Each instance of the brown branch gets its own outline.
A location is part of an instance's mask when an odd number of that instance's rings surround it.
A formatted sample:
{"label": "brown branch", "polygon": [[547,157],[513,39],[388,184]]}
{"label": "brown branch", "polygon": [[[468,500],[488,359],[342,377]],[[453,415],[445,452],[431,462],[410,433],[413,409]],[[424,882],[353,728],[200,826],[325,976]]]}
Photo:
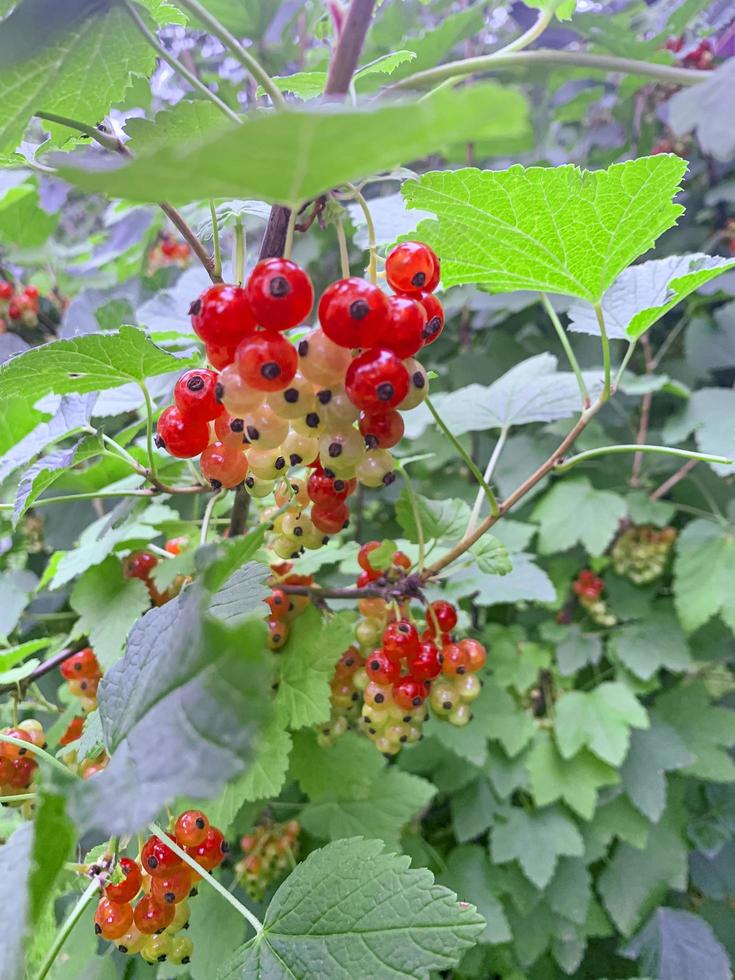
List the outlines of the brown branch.
{"label": "brown branch", "polygon": [[84,641],[63,649],[53,656],[40,664],[26,677],[15,683],[11,683],[0,686],[0,694],[23,692],[32,684],[48,673],[62,665],[66,660],[85,646]]}
{"label": "brown branch", "polygon": [[699,461],[692,459],[683,464],[678,470],[649,495],[651,500],[656,501],[663,497],[677,484],[689,474]]}
{"label": "brown branch", "polygon": [[231,512],[230,521],[228,529],[228,537],[237,536],[241,535],[245,532],[250,506],[251,499],[244,486],[240,486],[236,491]]}
{"label": "brown branch", "polygon": [[213,283],[223,282],[222,276],[216,273],[214,259],[202,242],[177,209],[166,202],[159,202],[159,206],[189,245],[192,251],[199,260]]}

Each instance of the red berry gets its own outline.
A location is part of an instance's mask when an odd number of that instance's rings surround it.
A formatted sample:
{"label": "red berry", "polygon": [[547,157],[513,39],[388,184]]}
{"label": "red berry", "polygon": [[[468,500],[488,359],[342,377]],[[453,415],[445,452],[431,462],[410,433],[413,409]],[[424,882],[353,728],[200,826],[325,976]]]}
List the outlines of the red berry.
{"label": "red berry", "polygon": [[441,674],[442,666],[438,649],[434,643],[430,641],[420,643],[417,653],[408,659],[408,668],[410,676],[416,680],[429,681]]}
{"label": "red berry", "polygon": [[203,292],[192,304],[189,311],[195,333],[207,344],[234,346],[255,328],[255,321],[245,289],[233,285],[221,283],[213,285]]}
{"label": "red berry", "polygon": [[84,723],[84,719],[80,716],[75,716],[69,724],[66,730],[59,740],[59,746],[65,746],[78,740],[81,736]]}
{"label": "red berry", "polygon": [[146,581],[149,579],[153,570],[158,564],[159,559],[151,553],[146,551],[138,551],[130,554],[124,561],[124,573],[127,578],[136,578]]}
{"label": "red berry", "polygon": [[168,553],[174,556],[177,556],[187,549],[189,545],[189,539],[184,536],[180,536],[167,540],[164,546],[164,550]]}
{"label": "red berry", "polygon": [[124,877],[120,882],[113,884],[108,884],[105,889],[105,896],[113,902],[130,902],[137,894],[140,889],[142,881],[141,869],[136,861],[127,857],[121,857],[118,866]]}
{"label": "red berry", "polygon": [[444,315],[444,311],[442,305],[435,295],[429,292],[422,292],[415,297],[424,308],[427,319],[423,329],[423,345],[425,346],[434,342],[440,335],[443,329],[445,320]]}
{"label": "red berry", "polygon": [[200,455],[209,443],[210,433],[206,422],[191,419],[183,415],[176,406],[170,406],[163,411],[158,421],[156,443],[161,448],[165,448],[170,455],[180,458],[190,458]]}
{"label": "red berry", "polygon": [[215,370],[220,371],[234,362],[236,351],[239,341],[229,344],[223,344],[207,343],[205,347],[207,359]]}
{"label": "red berry", "polygon": [[395,247],[387,256],[385,270],[387,282],[393,290],[400,293],[417,294],[423,291],[432,292],[438,284],[440,276],[440,263],[438,257],[430,247],[420,242],[404,242]]}
{"label": "red berry", "polygon": [[33,758],[28,756],[11,760],[3,760],[10,763],[11,769],[6,778],[7,784],[11,787],[17,789],[24,789],[28,787],[32,780],[37,764]]}
{"label": "red berry", "polygon": [[187,810],[180,814],[175,825],[175,835],[177,842],[183,847],[197,846],[203,843],[206,839],[210,824],[204,813],[198,810]]}
{"label": "red berry", "polygon": [[175,905],[162,903],[156,900],[151,894],[141,896],[136,905],[134,912],[134,922],[137,929],[143,934],[150,935],[161,931],[172,923],[175,913]]}
{"label": "red berry", "polygon": [[163,877],[152,879],[150,894],[155,901],[163,905],[174,905],[182,901],[189,895],[194,881],[194,874],[188,865]]}
{"label": "red berry", "polygon": [[323,293],[318,305],[318,316],[324,334],[337,345],[348,349],[372,346],[376,336],[384,330],[388,317],[388,299],[379,287],[360,278],[353,277],[333,282]]}
{"label": "red berry", "polygon": [[426,617],[427,625],[432,631],[435,630],[435,624],[438,624],[439,628],[442,633],[449,633],[457,625],[457,613],[456,609],[452,604],[445,600],[438,600],[431,603]]}
{"label": "red berry", "polygon": [[312,309],[314,294],[312,283],[308,275],[299,265],[288,259],[275,257],[262,260],[253,269],[247,287],[247,293],[256,322],[271,330],[287,330],[298,325],[307,318]]}
{"label": "red berry", "polygon": [[220,830],[210,825],[204,842],[194,847],[186,847],[187,852],[206,870],[210,871],[219,865],[228,851],[228,847]]}
{"label": "red berry", "polygon": [[383,573],[377,569],[370,572],[363,571],[359,574],[356,582],[357,588],[362,588],[376,581],[381,578]]}
{"label": "red berry", "polygon": [[425,307],[409,296],[395,296],[388,299],[388,316],[382,327],[376,331],[370,346],[380,347],[393,351],[400,359],[405,359],[416,354],[424,344],[424,332],[427,321]]}
{"label": "red berry", "polygon": [[359,419],[358,426],[368,448],[373,449],[379,448],[388,449],[398,444],[403,436],[405,427],[402,416],[398,411],[392,409],[385,412],[370,414],[362,411]]}
{"label": "red berry", "polygon": [[400,679],[400,666],[398,662],[390,659],[386,653],[382,650],[375,650],[367,659],[365,665],[365,671],[370,679],[381,685],[393,684]]}
{"label": "red berry", "polygon": [[182,414],[188,419],[207,422],[216,418],[224,411],[223,407],[216,397],[217,372],[201,369],[186,371],[176,383],[174,390],[174,398],[176,405]]}
{"label": "red berry", "polygon": [[326,475],[323,471],[316,470],[309,475],[307,483],[307,492],[313,503],[322,505],[328,509],[338,502],[344,501],[354,490],[356,485],[354,480],[335,479]]}
{"label": "red berry", "polygon": [[398,661],[405,658],[410,658],[418,653],[419,646],[419,638],[415,626],[407,620],[397,620],[387,625],[382,635],[382,647],[385,653],[392,659]]}
{"label": "red berry", "polygon": [[325,534],[330,535],[334,534],[346,527],[349,520],[349,510],[345,503],[340,502],[329,504],[328,507],[322,504],[313,504],[311,511],[311,518],[313,523],[318,530]]}
{"label": "red berry", "polygon": [[243,381],[249,386],[259,391],[272,392],[285,389],[294,378],[298,365],[298,357],[296,349],[284,336],[276,331],[259,331],[246,338],[239,346],[236,353],[237,370]]}
{"label": "red berry", "polygon": [[171,848],[155,835],[147,840],[141,852],[141,863],[148,874],[154,877],[163,877],[180,868],[184,862]]}
{"label": "red berry", "polygon": [[222,443],[217,442],[210,445],[202,452],[200,462],[200,469],[204,478],[209,481],[214,489],[222,487],[230,489],[235,487],[242,483],[248,473],[248,460],[241,447],[231,442]]}
{"label": "red berry", "polygon": [[401,551],[395,551],[391,557],[391,562],[392,566],[406,570],[410,569],[412,565],[411,559],[406,554]]}
{"label": "red berry", "polygon": [[404,677],[393,685],[393,696],[394,700],[398,706],[406,710],[420,706],[426,698],[428,694],[428,687],[422,680],[416,680],[411,677]]}
{"label": "red berry", "polygon": [[93,678],[101,676],[101,670],[95,654],[91,647],[87,647],[73,654],[61,664],[60,671],[63,677],[67,680],[85,678]]}
{"label": "red berry", "polygon": [[103,898],[99,903],[94,915],[95,933],[108,940],[115,940],[127,932],[133,924],[134,912],[129,902],[119,902],[113,901],[108,898]]}
{"label": "red berry", "polygon": [[487,654],[486,648],[479,641],[470,638],[466,638],[460,641],[459,645],[465,652],[467,659],[467,668],[469,672],[477,672],[485,665]]}
{"label": "red berry", "polygon": [[248,441],[245,435],[245,424],[243,419],[231,416],[226,411],[214,421],[215,434],[219,442],[230,442],[241,447]]}
{"label": "red berry", "polygon": [[20,304],[15,300],[11,300],[8,307],[8,316],[12,319],[19,319],[22,314],[22,308]]}
{"label": "red berry", "polygon": [[10,300],[14,293],[13,285],[9,282],[4,280],[0,280],[0,300]]}
{"label": "red berry", "polygon": [[[12,760],[19,759],[29,754],[26,747],[6,742],[0,742],[0,757]],[[19,728],[9,728],[4,730],[4,734],[26,743],[33,744],[33,740],[28,732]]]}
{"label": "red berry", "polygon": [[[39,292],[38,287],[32,284],[27,284],[23,291],[26,297],[31,300],[36,300],[39,296]],[[706,44],[708,42],[702,42]]]}
{"label": "red berry", "polygon": [[369,556],[372,552],[380,547],[380,542],[375,540],[364,543],[358,551],[357,559],[359,566],[365,571],[371,573],[375,571],[370,561]]}
{"label": "red berry", "polygon": [[363,411],[375,413],[396,407],[408,394],[410,383],[408,372],[400,359],[390,351],[379,349],[373,349],[365,351],[352,361],[345,376],[345,389],[350,400]]}
{"label": "red berry", "polygon": [[165,237],[161,243],[160,247],[163,255],[170,258],[176,255],[178,248],[177,243],[169,237]]}
{"label": "red berry", "polygon": [[442,652],[443,659],[442,670],[445,675],[450,676],[462,675],[468,672],[469,666],[469,655],[467,649],[456,643],[451,643],[443,647]]}

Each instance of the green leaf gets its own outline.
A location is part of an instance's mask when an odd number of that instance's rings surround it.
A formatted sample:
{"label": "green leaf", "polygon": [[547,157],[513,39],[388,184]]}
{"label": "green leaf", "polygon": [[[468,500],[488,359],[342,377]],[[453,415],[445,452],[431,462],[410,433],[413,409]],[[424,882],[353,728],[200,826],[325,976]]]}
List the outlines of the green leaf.
{"label": "green leaf", "polygon": [[13,523],[15,526],[28,510],[56,481],[80,464],[102,453],[102,441],[96,436],[88,436],[68,449],[59,449],[42,457],[26,470],[19,482],[13,512]]}
{"label": "green leaf", "polygon": [[488,736],[498,740],[510,757],[517,755],[528,743],[532,738],[536,729],[534,721],[529,712],[518,706],[510,694],[497,684],[486,681],[476,707],[476,718],[481,721]]}
{"label": "green leaf", "polygon": [[210,131],[221,127],[223,117],[221,111],[212,102],[201,100],[189,100],[183,99],[172,107],[159,112],[151,119],[136,117],[128,118],[125,123],[125,130],[130,138],[129,148],[136,154],[157,149],[187,138],[205,137]]}
{"label": "green leaf", "polygon": [[446,870],[440,878],[440,882],[455,891],[462,900],[472,902],[485,920],[485,927],[479,938],[479,942],[494,944],[509,942],[512,936],[509,924],[502,905],[493,887],[494,875],[486,850],[478,844],[466,844],[453,849],[448,857]]}
{"label": "green leaf", "polygon": [[659,696],[656,702],[656,713],[676,731],[695,760],[691,765],[684,766],[681,771],[685,774],[717,782],[735,782],[735,765],[726,749],[735,745],[735,712],[727,708],[714,705],[702,681],[682,682]]}
{"label": "green leaf", "polygon": [[[632,804],[624,794],[620,794],[611,801],[598,808],[591,823],[585,828],[587,853],[601,857],[606,854],[611,841],[619,839],[639,850],[645,848],[652,825]],[[596,852],[590,841],[598,841],[599,847]]]}
{"label": "green leaf", "polygon": [[571,676],[588,664],[595,665],[600,661],[603,653],[601,637],[597,634],[584,634],[576,623],[571,625],[560,627],[561,639],[556,643],[555,652],[556,659],[560,673],[564,676]]}
{"label": "green leaf", "polygon": [[598,789],[603,786],[617,783],[619,778],[615,770],[584,749],[568,760],[561,756],[548,734],[540,732],[527,758],[531,790],[536,803],[540,808],[561,799],[582,818],[588,820],[592,818],[597,805]]}
{"label": "green leaf", "polygon": [[[465,532],[470,516],[470,509],[467,503],[459,499],[449,499],[433,500],[417,493],[415,504],[421,526],[426,540],[457,539]],[[395,505],[396,519],[408,538],[414,542],[418,540],[418,532],[411,498],[405,487]]]}
{"label": "green leaf", "polygon": [[0,919],[0,976],[9,980],[20,980],[24,976],[23,961],[23,947],[25,934],[28,927],[26,919],[30,905],[27,884],[33,841],[33,826],[26,822],[18,828],[0,848],[0,883],[5,907],[10,911]]}
{"label": "green leaf", "polygon": [[7,192],[0,201],[0,236],[4,242],[13,244],[21,248],[31,248],[42,245],[53,233],[58,223],[58,215],[49,214],[41,208],[37,190],[32,184],[24,184]]}
{"label": "green leaf", "polygon": [[66,815],[63,798],[43,791],[40,796],[35,817],[34,830],[28,885],[30,904],[30,912],[29,919],[31,926],[39,922],[53,893],[53,886],[66,861],[70,859],[76,839],[74,829]]}
{"label": "green leaf", "polygon": [[735,65],[727,59],[714,70],[706,73],[704,80],[698,84],[676,92],[667,103],[669,125],[678,136],[695,131],[702,152],[721,161],[731,161],[735,147],[732,131],[726,121],[733,108],[733,82],[735,78]]}
{"label": "green leaf", "polygon": [[32,654],[49,647],[54,641],[54,637],[45,637],[32,640],[0,650],[0,670],[4,671],[8,670]]}
{"label": "green leaf", "polygon": [[86,571],[75,584],[69,600],[72,607],[80,617],[75,628],[76,636],[87,635],[104,670],[109,668],[120,656],[128,634],[136,622],[150,608],[150,598],[146,585],[139,579],[125,578],[121,562],[115,556],[110,556],[101,564]]}
{"label": "green leaf", "polygon": [[0,589],[2,593],[3,601],[0,607],[0,637],[7,637],[15,628],[29,601],[31,595],[38,585],[38,580],[34,574],[24,569],[9,569],[0,573]]}
{"label": "green leaf", "polygon": [[[0,125],[0,151],[12,151],[21,141],[26,125],[34,113],[41,110],[82,120],[92,125],[105,117],[112,103],[122,99],[134,73],[149,76],[155,67],[155,55],[122,7],[106,0],[23,0],[4,22],[0,46],[0,88],[3,92],[3,119]],[[44,123],[61,142],[78,135],[75,131]]]}
{"label": "green leaf", "polygon": [[302,730],[294,734],[290,776],[298,782],[303,792],[313,801],[326,798],[339,799],[364,799],[368,797],[373,784],[385,766],[385,761],[370,741],[351,732],[346,733],[338,739],[334,745],[326,748],[319,746],[314,732]]}
{"label": "green leaf", "polygon": [[474,944],[484,927],[484,921],[472,906],[458,906],[454,893],[434,883],[432,874],[424,869],[410,870],[408,858],[384,853],[380,841],[353,839],[333,843],[310,854],[279,887],[266,913],[263,931],[240,949],[218,974],[218,980],[238,980],[258,976],[279,980],[291,980],[295,977],[327,977],[331,980],[353,980],[356,967],[366,976],[424,979],[433,971],[448,970],[457,964],[463,951]]}
{"label": "green leaf", "polygon": [[146,613],[131,631],[125,656],[106,672],[98,692],[100,715],[111,762],[95,779],[69,786],[70,811],[82,828],[96,827],[110,834],[135,832],[156,816],[159,810],[182,794],[212,799],[230,778],[246,771],[254,761],[261,733],[269,719],[271,671],[270,657],[265,649],[264,622],[255,618],[232,629],[202,616],[205,597],[195,585],[171,601]]}
{"label": "green leaf", "polygon": [[507,628],[491,624],[486,633],[489,648],[491,652],[491,663],[494,679],[504,688],[513,687],[520,694],[524,694],[538,679],[539,672],[550,665],[551,657],[547,647],[526,641],[524,631],[517,626]]}
{"label": "green leaf", "polygon": [[663,666],[671,671],[685,671],[690,663],[689,646],[669,603],[657,602],[647,612],[646,619],[624,625],[611,633],[608,643],[608,651],[619,660],[637,677],[649,681]]}
{"label": "green leaf", "polygon": [[278,656],[279,684],[275,700],[276,713],[282,724],[294,730],[326,721],[330,714],[330,682],[336,661],[353,640],[353,629],[350,614],[339,614],[328,620],[322,618],[317,609],[311,606],[291,624],[288,642]]}
{"label": "green leaf", "polygon": [[490,534],[486,534],[469,550],[476,558],[479,570],[489,575],[506,575],[512,571],[512,562],[506,546],[497,538]]}
{"label": "green leaf", "polygon": [[598,880],[597,889],[607,911],[623,935],[629,935],[638,923],[648,903],[665,894],[669,887],[679,891],[685,890],[687,881],[687,850],[679,834],[663,820],[650,836],[646,847],[641,851],[625,843],[619,844]]}
{"label": "green leaf", "polygon": [[450,801],[450,807],[455,837],[460,842],[469,841],[483,833],[491,826],[495,814],[498,810],[499,804],[493,793],[488,779],[483,777],[472,782],[452,795]]}
{"label": "green leaf", "polygon": [[667,797],[667,785],[666,772],[679,770],[693,763],[695,759],[675,730],[658,719],[654,713],[650,729],[636,731],[632,734],[630,749],[620,770],[624,789],[634,806],[653,823],[658,823],[665,809]]}
{"label": "green leaf", "polygon": [[623,956],[637,961],[643,971],[662,980],[675,980],[679,977],[705,977],[709,980],[731,980],[732,974],[730,957],[708,922],[691,912],[674,908],[659,908],[638,935],[633,938],[621,952]]}
{"label": "green leaf", "polygon": [[[212,597],[209,606],[209,614],[230,626],[238,625],[258,613],[264,613],[264,600],[271,592],[266,583],[269,574],[266,566],[254,560],[236,568]],[[243,543],[243,549],[240,553],[256,552],[256,545],[262,537],[261,526],[246,537],[253,536],[250,549],[245,549],[245,538],[237,539]],[[212,574],[211,580],[217,582],[221,580],[221,575]],[[214,573],[214,567],[210,567],[204,577],[205,583],[208,577],[207,573]]]}
{"label": "green leaf", "polygon": [[94,394],[81,397],[73,395],[63,397],[53,417],[47,421],[42,422],[18,441],[10,452],[5,453],[0,461],[0,480],[4,480],[15,469],[28,463],[46,447],[77,432],[88,423],[96,400]]}
{"label": "green leaf", "polygon": [[47,394],[83,393],[108,389],[130,382],[141,382],[150,377],[195,366],[199,361],[199,354],[179,358],[156,346],[142,331],[130,326],[122,326],[118,332],[106,334],[90,334],[68,340],[58,340],[29,350],[4,363],[0,368],[0,399],[25,391],[31,404]]}
{"label": "green leaf", "polygon": [[570,20],[576,8],[576,0],[529,0],[527,5],[548,13],[553,13],[559,21]]}
{"label": "green leaf", "polygon": [[567,692],[560,697],[555,706],[555,733],[558,746],[563,756],[568,759],[574,756],[583,746],[587,746],[599,758],[613,766],[619,766],[625,757],[630,741],[630,728],[649,728],[648,714],[630,689],[620,682],[604,682],[589,692],[575,691]]}
{"label": "green leaf", "polygon": [[520,94],[489,82],[454,92],[440,92],[419,102],[358,108],[311,106],[292,108],[285,112],[257,114],[240,126],[225,124],[197,139],[179,140],[139,154],[134,161],[113,171],[85,171],[64,166],[60,170],[64,177],[86,190],[139,201],[155,202],[162,198],[182,203],[209,198],[256,198],[295,207],[333,187],[439,150],[445,145],[480,136],[514,136],[526,131],[526,103]]}
{"label": "green leaf", "polygon": [[672,203],[686,169],[686,162],[674,155],[663,154],[614,164],[606,170],[588,172],[571,165],[552,168],[514,166],[504,171],[481,171],[471,168],[450,172],[431,172],[404,184],[403,192],[409,206],[434,213],[438,221],[421,221],[415,234],[441,254],[443,287],[473,282],[493,291],[537,290],[574,296],[596,304],[621,272],[654,244],[657,237],[676,223],[684,208]]}
{"label": "green leaf", "polygon": [[79,760],[83,760],[92,756],[96,755],[105,748],[104,739],[104,735],[99,710],[97,709],[86,716],[81,736],[74,745]]}
{"label": "green leaf", "polygon": [[[626,269],[606,292],[602,304],[606,330],[610,338],[623,339],[637,339],[674,307],[694,291],[735,266],[735,260],[699,253],[681,256],[671,256],[642,263]],[[571,330],[599,336],[599,326],[594,310],[583,304],[573,304],[568,311]]]}
{"label": "green leaf", "polygon": [[616,493],[595,489],[587,478],[563,479],[554,484],[535,507],[532,518],[540,524],[539,537],[539,549],[542,554],[551,554],[568,549],[579,543],[592,555],[601,555],[610,542],[626,512],[625,500]]}
{"label": "green leaf", "polygon": [[196,900],[190,903],[191,913],[190,924],[186,935],[193,943],[197,952],[185,969],[188,975],[194,980],[212,980],[216,964],[220,964],[233,954],[245,939],[247,926],[244,919],[233,906],[223,900],[213,889],[200,887]]}
{"label": "green leaf", "polygon": [[[684,442],[689,435],[693,434],[698,449],[703,453],[724,456],[730,459],[735,458],[735,426],[733,422],[733,412],[735,412],[735,392],[726,388],[703,388],[694,392],[680,413],[669,418],[663,430],[663,437],[667,443],[676,444]],[[723,476],[735,473],[735,462],[730,464],[718,463],[707,464],[718,475]]]}
{"label": "green leaf", "polygon": [[517,859],[526,877],[538,888],[545,888],[553,876],[560,856],[582,856],[584,848],[582,838],[574,822],[558,807],[551,807],[543,810],[529,811],[513,808],[506,823],[496,823],[491,832],[491,856],[493,861],[500,865]]}
{"label": "green leaf", "polygon": [[587,918],[590,902],[592,898],[591,876],[582,859],[566,857],[560,859],[555,875],[547,889],[546,899],[553,911],[582,926]]}
{"label": "green leaf", "polygon": [[425,779],[390,768],[380,772],[371,785],[368,796],[349,799],[334,793],[317,801],[307,804],[301,812],[300,820],[304,829],[317,838],[335,840],[360,834],[364,835],[368,833],[397,848],[403,827],[430,803],[436,791],[434,786]]}
{"label": "green leaf", "polygon": [[258,739],[254,756],[247,770],[237,781],[237,788],[243,802],[277,797],[284,785],[288,771],[291,746],[291,737],[273,718]]}
{"label": "green leaf", "polygon": [[718,613],[731,630],[735,630],[735,594],[731,586],[735,572],[735,532],[704,519],[695,519],[686,526],[678,538],[674,566],[674,600],[678,616],[687,633],[692,633]]}

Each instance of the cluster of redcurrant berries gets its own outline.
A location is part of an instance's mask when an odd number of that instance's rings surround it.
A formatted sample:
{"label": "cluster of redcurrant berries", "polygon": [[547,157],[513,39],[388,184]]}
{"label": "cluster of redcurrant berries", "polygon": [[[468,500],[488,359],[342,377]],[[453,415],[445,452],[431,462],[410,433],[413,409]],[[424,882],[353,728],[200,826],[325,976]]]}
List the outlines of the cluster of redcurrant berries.
{"label": "cluster of redcurrant berries", "polygon": [[[154,836],[147,839],[137,860],[126,857],[121,858],[105,890],[105,897],[99,902],[94,916],[95,932],[104,939],[114,942],[121,952],[140,955],[148,963],[169,961],[175,964],[188,963],[192,954],[192,942],[178,933],[188,927],[189,915],[188,898],[196,894],[195,886],[200,876],[161,839]],[[221,863],[228,848],[220,830],[210,824],[202,811],[189,810],[182,813],[175,822],[172,837],[204,870],[211,871]]]}
{"label": "cluster of redcurrant berries", "polygon": [[92,648],[88,646],[70,655],[61,665],[60,670],[62,676],[68,683],[69,693],[74,697],[79,699],[80,710],[86,715],[97,708],[97,691],[103,672]]}
{"label": "cluster of redcurrant berries", "polygon": [[[185,581],[184,577],[178,576],[169,588],[163,591],[158,589],[152,576],[153,571],[159,563],[159,558],[151,552],[146,550],[133,551],[123,560],[123,570],[126,577],[140,579],[146,585],[153,605],[158,606],[162,605],[177,595],[180,591]],[[189,540],[185,537],[176,537],[165,542],[164,550],[174,558],[189,547]]]}
{"label": "cluster of redcurrant berries", "polygon": [[148,253],[148,275],[154,275],[159,269],[174,266],[182,269],[188,267],[191,261],[191,248],[186,242],[178,241],[168,232],[164,232]]}
{"label": "cluster of redcurrant berries", "polygon": [[592,571],[588,569],[580,571],[572,585],[572,589],[580,604],[594,622],[601,626],[609,627],[616,624],[617,618],[610,610],[602,595],[604,588],[604,581]]}
{"label": "cluster of redcurrant berries", "polygon": [[267,620],[268,636],[268,645],[271,650],[278,651],[286,644],[289,634],[289,624],[309,606],[309,596],[291,595],[282,590],[284,585],[292,585],[311,586],[314,581],[313,576],[298,575],[292,572],[293,565],[289,561],[271,566],[272,575],[269,581],[271,592],[265,601],[269,609]]}
{"label": "cluster of redcurrant berries", "polygon": [[[24,746],[2,741],[0,745],[0,795],[10,797],[25,793],[31,785],[37,766],[36,760],[31,750]],[[10,736],[24,743],[42,748],[46,746],[46,738],[43,727],[40,722],[34,719],[27,719],[13,727],[1,729],[2,734]]]}
{"label": "cluster of redcurrant berries", "polygon": [[[349,522],[348,498],[360,483],[377,489],[396,478],[390,449],[400,441],[405,427],[400,412],[416,407],[428,394],[428,376],[414,355],[436,339],[444,327],[443,307],[432,293],[439,281],[439,260],[428,246],[408,241],[394,248],[386,259],[385,275],[394,296],[362,278],[350,277],[329,285],[318,302],[318,325],[294,343],[283,334],[301,324],[311,313],[315,294],[308,274],[291,260],[276,258],[259,261],[244,288],[220,283],[209,288],[191,306],[193,329],[204,344],[212,370],[190,370],[175,385],[174,403],[160,415],[156,441],[172,455],[181,458],[200,456],[201,475],[215,487],[233,488],[243,483],[252,496],[263,498],[283,483],[280,497],[293,504],[274,529],[273,550],[282,558],[296,557],[306,548],[317,548]],[[288,482],[288,473],[292,467],[306,467],[304,479]]]}
{"label": "cluster of redcurrant berries", "polygon": [[294,867],[299,853],[300,824],[295,819],[280,824],[268,819],[259,823],[239,841],[244,855],[235,866],[235,873],[246,892],[256,901],[261,901],[269,887],[280,879],[289,869]]}
{"label": "cluster of redcurrant berries", "polygon": [[624,576],[637,585],[647,584],[659,578],[664,572],[678,532],[672,527],[666,527],[660,530],[650,526],[632,526],[623,530],[614,543],[611,553],[612,565],[616,573]]}
{"label": "cluster of redcurrant berries", "polygon": [[714,68],[715,51],[711,40],[705,39],[698,42],[692,47],[686,48],[683,36],[669,37],[665,45],[665,49],[677,55],[682,66],[702,70],[710,70]]}
{"label": "cluster of redcurrant berries", "polygon": [[[40,306],[40,295],[38,287],[32,284],[27,285],[17,292],[12,283],[5,280],[0,280],[0,333],[4,333],[9,329],[15,329],[21,327],[32,328],[38,325]],[[62,305],[58,298],[52,294],[49,298],[50,303],[60,312]]]}

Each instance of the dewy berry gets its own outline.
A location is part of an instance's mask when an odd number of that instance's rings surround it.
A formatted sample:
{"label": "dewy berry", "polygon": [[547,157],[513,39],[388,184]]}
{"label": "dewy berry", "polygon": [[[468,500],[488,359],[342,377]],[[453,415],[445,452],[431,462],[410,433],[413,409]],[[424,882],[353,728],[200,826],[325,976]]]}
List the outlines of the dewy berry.
{"label": "dewy berry", "polygon": [[197,846],[201,844],[206,840],[210,825],[209,821],[204,813],[198,810],[187,810],[180,815],[175,823],[174,833],[176,840],[182,847]]}
{"label": "dewy berry", "polygon": [[373,412],[395,408],[407,396],[409,389],[409,375],[403,363],[393,352],[382,349],[372,349],[366,351],[352,361],[345,377],[345,388],[351,401],[362,411]]}
{"label": "dewy berry", "polygon": [[189,311],[192,318],[192,326],[198,337],[207,344],[223,346],[233,346],[240,342],[246,334],[252,331],[256,324],[246,290],[237,286],[225,284],[214,284],[206,290],[192,303]]}
{"label": "dewy berry", "polygon": [[296,374],[298,363],[298,355],[293,345],[277,331],[257,331],[245,339],[239,346],[236,353],[236,365],[242,379],[247,386],[263,392],[271,392],[280,391],[287,387]]}
{"label": "dewy berry", "polygon": [[208,444],[210,437],[209,429],[206,422],[192,419],[183,414],[178,407],[172,406],[163,411],[158,421],[156,442],[159,448],[164,448],[170,455],[180,458],[192,458],[201,454]]}
{"label": "dewy berry", "polygon": [[359,278],[353,277],[335,282],[325,290],[320,300],[318,308],[319,321],[326,336],[336,344],[344,348],[356,348],[372,346],[374,339],[385,328],[388,318],[388,298],[379,287]]}
{"label": "dewy berry", "polygon": [[405,242],[395,247],[387,256],[385,269],[387,282],[395,292],[417,295],[422,292],[433,292],[440,280],[440,265],[438,257],[429,246],[418,242]]}
{"label": "dewy berry", "polygon": [[307,318],[313,306],[314,294],[312,283],[306,272],[293,261],[282,258],[268,258],[259,262],[252,271],[247,287],[247,293],[254,316],[258,324],[270,330],[287,330],[300,324]]}
{"label": "dewy berry", "polygon": [[388,299],[387,316],[382,326],[377,329],[371,346],[383,347],[395,353],[399,358],[403,359],[414,356],[425,343],[425,330],[427,322],[427,314],[424,306],[409,296],[393,296]]}
{"label": "dewy berry", "polygon": [[217,374],[213,370],[189,370],[179,378],[174,389],[174,399],[177,407],[183,416],[187,419],[204,422],[212,421],[223,412],[223,407],[216,397]]}

